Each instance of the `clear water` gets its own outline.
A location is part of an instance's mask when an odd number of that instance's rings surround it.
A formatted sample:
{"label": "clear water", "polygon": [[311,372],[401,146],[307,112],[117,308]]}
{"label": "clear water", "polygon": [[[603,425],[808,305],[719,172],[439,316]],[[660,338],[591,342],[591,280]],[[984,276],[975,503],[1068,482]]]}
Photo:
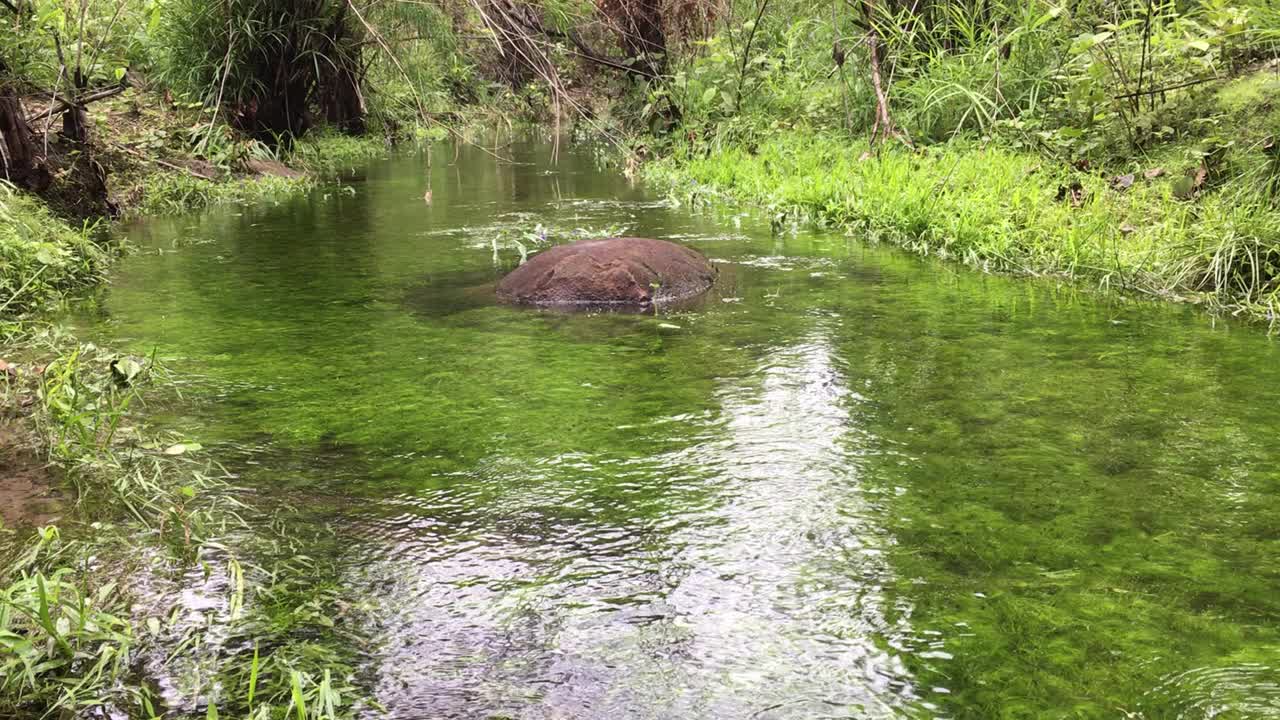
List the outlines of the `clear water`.
{"label": "clear water", "polygon": [[[591,151],[525,143],[509,147],[510,164],[470,147],[373,163],[356,179],[292,202],[140,224],[130,231],[140,251],[121,265],[94,325],[104,341],[158,354],[189,381],[184,402],[163,418],[226,461],[257,507],[301,534],[323,526],[332,538],[313,549],[329,569],[315,578],[366,611],[340,620],[343,636],[357,648],[364,684],[395,718],[774,718],[1003,717],[1280,718],[1280,347],[1257,328],[1218,322],[1185,308],[1115,302],[1042,283],[988,276],[914,258],[833,232],[771,234],[766,217],[689,211],[596,165]],[[567,315],[495,306],[491,285],[537,244],[537,225],[554,242],[608,232],[677,239],[719,261],[721,284],[701,309],[670,315]]]}

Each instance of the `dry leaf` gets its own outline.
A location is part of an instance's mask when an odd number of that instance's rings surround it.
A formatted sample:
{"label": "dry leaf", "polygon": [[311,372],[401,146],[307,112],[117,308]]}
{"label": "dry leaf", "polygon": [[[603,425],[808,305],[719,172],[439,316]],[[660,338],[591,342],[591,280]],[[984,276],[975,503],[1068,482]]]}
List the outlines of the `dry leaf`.
{"label": "dry leaf", "polygon": [[1165,174],[1165,169],[1161,167],[1147,169],[1143,174],[1143,175],[1146,180],[1152,180],[1162,176]]}
{"label": "dry leaf", "polygon": [[1198,167],[1195,173],[1192,185],[1192,191],[1198,193],[1205,185],[1208,175],[1208,168],[1203,164]]}
{"label": "dry leaf", "polygon": [[1110,182],[1112,188],[1119,191],[1123,191],[1129,189],[1133,184],[1135,180],[1135,175],[1131,173],[1130,174],[1114,176]]}

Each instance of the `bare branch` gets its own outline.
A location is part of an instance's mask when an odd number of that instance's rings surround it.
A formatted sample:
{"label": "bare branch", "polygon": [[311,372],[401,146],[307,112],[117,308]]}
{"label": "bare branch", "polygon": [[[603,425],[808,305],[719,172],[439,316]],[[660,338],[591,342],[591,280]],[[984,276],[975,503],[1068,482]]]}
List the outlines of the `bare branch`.
{"label": "bare branch", "polygon": [[1206,77],[1192,80],[1167,86],[1152,88],[1138,92],[1127,93],[1113,96],[1113,99],[1118,100],[1129,99],[1160,94],[1165,92],[1194,86],[1222,79],[1218,77]]}
{"label": "bare branch", "polygon": [[28,117],[27,122],[31,125],[43,116],[46,120],[66,112],[76,107],[82,107],[92,103],[118,94],[124,91],[127,87],[124,83],[92,92],[69,101],[65,99],[56,100],[52,107],[47,110],[43,110]]}

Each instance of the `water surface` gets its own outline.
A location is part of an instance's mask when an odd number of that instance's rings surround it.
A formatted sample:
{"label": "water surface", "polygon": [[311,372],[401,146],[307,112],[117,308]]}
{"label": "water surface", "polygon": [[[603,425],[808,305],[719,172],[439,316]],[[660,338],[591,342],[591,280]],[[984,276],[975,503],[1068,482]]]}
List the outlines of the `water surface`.
{"label": "water surface", "polygon": [[[1258,329],[1215,321],[1186,308],[1115,302],[1042,283],[986,276],[877,247],[839,233],[803,230],[775,235],[758,215],[691,211],[597,166],[591,148],[552,149],[532,141],[507,148],[508,163],[472,146],[401,157],[371,164],[358,178],[291,202],[139,224],[130,233],[140,251],[121,265],[94,323],[104,341],[157,353],[188,382],[182,403],[161,418],[224,460],[265,516],[288,504],[279,522],[332,532],[314,551],[331,569],[317,579],[366,611],[342,622],[359,651],[363,682],[394,718],[784,718],[1001,717],[1280,718],[1280,349]],[[491,286],[527,253],[553,242],[621,232],[686,242],[720,263],[721,284],[700,310],[658,316],[557,314],[496,306]]]}

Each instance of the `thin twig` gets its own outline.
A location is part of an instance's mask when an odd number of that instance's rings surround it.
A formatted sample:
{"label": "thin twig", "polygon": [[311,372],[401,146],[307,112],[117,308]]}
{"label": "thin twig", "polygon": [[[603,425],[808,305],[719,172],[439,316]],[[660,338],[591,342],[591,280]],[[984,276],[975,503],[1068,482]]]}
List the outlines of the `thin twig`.
{"label": "thin twig", "polygon": [[1112,96],[1114,100],[1120,100],[1163,93],[1169,91],[1190,87],[1223,79],[1215,76],[1192,80],[1172,85],[1153,88],[1139,92],[1135,92]]}
{"label": "thin twig", "polygon": [[751,48],[760,23],[764,14],[767,9],[770,0],[762,0],[760,4],[755,18],[743,49],[741,65],[735,93],[735,107],[740,109],[740,105],[742,96],[742,90],[750,55]]}

